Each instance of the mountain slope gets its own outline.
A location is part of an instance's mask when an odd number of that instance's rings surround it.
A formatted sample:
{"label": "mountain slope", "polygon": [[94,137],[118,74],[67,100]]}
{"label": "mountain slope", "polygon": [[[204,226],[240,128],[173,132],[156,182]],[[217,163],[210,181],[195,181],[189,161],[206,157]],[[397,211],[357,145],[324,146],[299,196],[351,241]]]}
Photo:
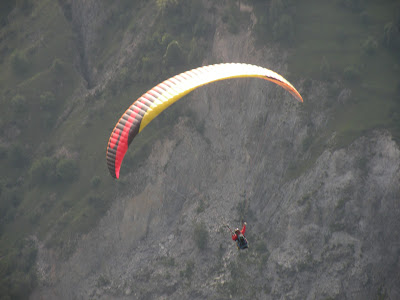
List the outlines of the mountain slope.
{"label": "mountain slope", "polygon": [[[399,72],[397,44],[387,44],[386,36],[396,39],[395,1],[385,0],[385,4],[377,5],[372,1],[346,1],[324,2],[308,0],[300,7],[293,1],[247,1],[231,2],[199,1],[114,1],[8,1],[0,17],[0,126],[0,205],[0,298],[29,298],[158,299],[226,299],[231,298],[288,299],[373,299],[398,298],[399,264],[399,147],[393,140],[398,132],[396,79]],[[155,84],[182,71],[201,65],[231,61],[257,64],[281,73],[299,89],[306,101],[300,105],[283,89],[262,80],[234,80],[213,84],[196,90],[156,118],[135,140],[125,158],[120,180],[116,181],[109,176],[104,155],[109,135],[118,118],[130,103]],[[238,253],[225,224],[238,227],[244,218],[248,223],[249,251]],[[390,80],[371,81],[371,74],[384,73]],[[179,56],[171,54],[169,45],[178,45]],[[324,19],[325,11],[335,11]]]}
{"label": "mountain slope", "polygon": [[[386,131],[374,131],[337,150],[334,134],[326,141],[325,148],[309,163],[310,156],[315,155],[305,144],[310,136],[326,130],[329,111],[326,84],[313,85],[306,98],[313,111],[307,111],[286,93],[273,85],[255,80],[238,81],[218,83],[198,90],[179,102],[185,112],[172,127],[152,144],[148,158],[123,176],[130,192],[116,199],[98,227],[80,240],[76,252],[65,262],[49,260],[49,253],[45,250],[39,254],[39,266],[43,271],[45,283],[32,297],[51,296],[70,298],[121,299],[203,299],[254,298],[258,299],[295,298],[346,298],[395,297],[399,294],[397,286],[399,222],[399,150]],[[204,60],[260,62],[284,74],[285,70],[282,60],[276,61],[282,54],[270,47],[266,49],[256,48],[250,31],[242,30],[234,35],[226,31],[226,24],[217,22],[211,54]],[[224,225],[239,226],[243,217],[247,219],[250,250],[238,253]],[[54,277],[49,276],[52,269],[57,270]]]}

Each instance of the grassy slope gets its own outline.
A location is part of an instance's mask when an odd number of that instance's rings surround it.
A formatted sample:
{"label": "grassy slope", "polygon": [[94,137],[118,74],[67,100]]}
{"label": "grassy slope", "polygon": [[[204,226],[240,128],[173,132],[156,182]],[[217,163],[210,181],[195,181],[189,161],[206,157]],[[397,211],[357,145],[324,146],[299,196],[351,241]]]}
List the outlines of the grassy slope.
{"label": "grassy slope", "polygon": [[[397,1],[389,0],[379,2],[373,1],[365,1],[365,11],[369,17],[369,21],[363,21],[361,13],[352,11],[330,1],[305,0],[302,4],[298,5],[295,48],[289,62],[290,72],[300,77],[312,78],[318,80],[321,75],[320,66],[324,56],[331,66],[330,81],[342,80],[344,86],[352,89],[352,101],[345,106],[337,107],[334,118],[330,121],[328,131],[337,133],[337,146],[343,146],[367,130],[380,127],[386,128],[390,126],[390,120],[389,115],[394,106],[393,97],[400,75],[400,68],[395,54],[382,46],[383,29],[385,24],[392,20],[394,8],[398,6]],[[376,53],[369,55],[362,52],[362,44],[368,37],[372,37],[379,43]],[[360,78],[352,81],[344,79],[343,75],[345,68],[353,65],[361,71]]]}

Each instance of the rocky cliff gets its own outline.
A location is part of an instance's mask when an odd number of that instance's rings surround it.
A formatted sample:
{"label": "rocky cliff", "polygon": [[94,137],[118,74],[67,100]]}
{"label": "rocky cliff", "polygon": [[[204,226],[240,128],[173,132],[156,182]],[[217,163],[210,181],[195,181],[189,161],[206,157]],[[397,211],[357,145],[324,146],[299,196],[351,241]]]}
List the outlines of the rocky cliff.
{"label": "rocky cliff", "polygon": [[[123,185],[130,188],[128,194],[117,195],[110,209],[95,229],[80,239],[76,251],[65,261],[43,247],[39,249],[38,268],[41,282],[31,299],[315,299],[400,299],[400,229],[400,150],[386,131],[370,132],[345,147],[337,147],[334,135],[327,137],[324,148],[315,155],[305,145],[325,127],[330,112],[324,105],[327,91],[323,84],[315,83],[305,100],[314,108],[308,111],[283,90],[270,83],[255,79],[227,81],[201,88],[180,101],[186,112],[170,130],[153,145],[146,161],[126,176]],[[277,71],[285,76],[285,55],[273,48],[260,49],[255,47],[250,30],[243,30],[234,36],[227,31],[224,24],[217,21],[212,51],[203,64],[216,60],[255,63]],[[242,219],[247,220],[250,249],[238,252],[224,224],[239,226]],[[301,86],[302,82],[293,82],[295,86]]]}

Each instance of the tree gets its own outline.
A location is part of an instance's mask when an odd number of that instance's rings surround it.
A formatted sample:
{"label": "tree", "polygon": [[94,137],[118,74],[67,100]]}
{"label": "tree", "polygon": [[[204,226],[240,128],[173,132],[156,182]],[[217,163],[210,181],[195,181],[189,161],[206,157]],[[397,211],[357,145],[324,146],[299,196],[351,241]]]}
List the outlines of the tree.
{"label": "tree", "polygon": [[343,74],[344,78],[350,81],[353,81],[359,79],[360,75],[360,73],[359,69],[355,66],[351,65],[353,66],[349,66],[344,69],[344,73]]}
{"label": "tree", "polygon": [[17,94],[11,100],[11,106],[14,112],[17,113],[25,112],[27,109],[27,102],[25,96]]}
{"label": "tree", "polygon": [[25,166],[28,162],[29,160],[29,156],[27,151],[24,146],[18,143],[16,143],[11,146],[8,152],[8,158],[12,165],[16,167],[21,167]]}
{"label": "tree", "polygon": [[280,16],[278,21],[274,23],[273,30],[273,35],[275,40],[290,42],[293,39],[294,35],[294,25],[292,19],[289,15],[284,14]]}
{"label": "tree", "polygon": [[164,59],[166,66],[174,66],[182,64],[184,61],[184,55],[181,48],[179,44],[176,40],[174,40],[168,44],[165,55],[164,54]]}
{"label": "tree", "polygon": [[16,7],[20,10],[25,13],[29,13],[31,10],[33,6],[32,0],[16,0]]}
{"label": "tree", "polygon": [[400,24],[398,27],[394,22],[390,22],[385,24],[384,28],[383,37],[383,42],[385,46],[393,50],[400,49]]}
{"label": "tree", "polygon": [[321,61],[320,67],[321,77],[325,79],[325,80],[329,79],[331,70],[331,66],[329,62],[328,61],[325,56],[324,56]]}
{"label": "tree", "polygon": [[16,50],[12,53],[11,58],[11,62],[12,68],[15,74],[20,76],[27,72],[30,64],[25,53],[19,50]]}
{"label": "tree", "polygon": [[284,4],[282,0],[272,0],[270,5],[269,12],[269,17],[271,24],[275,24],[279,19],[282,14],[283,14],[284,10]]}
{"label": "tree", "polygon": [[364,8],[365,4],[364,5],[364,0],[337,0],[338,3],[344,7],[345,7],[349,9],[354,12],[358,12],[360,11]]}
{"label": "tree", "polygon": [[207,229],[206,231],[205,224],[202,222],[200,223],[195,224],[194,229],[194,233],[193,237],[196,245],[200,250],[202,250],[206,249],[209,235]]}
{"label": "tree", "polygon": [[48,111],[53,109],[56,105],[56,98],[54,94],[50,91],[47,91],[40,95],[40,105],[41,109]]}
{"label": "tree", "polygon": [[29,174],[30,174],[31,182],[35,184],[40,184],[49,183],[54,179],[55,175],[54,168],[55,170],[55,160],[52,158],[47,157],[43,157],[34,161],[30,169]]}
{"label": "tree", "polygon": [[168,8],[169,7],[178,4],[178,0],[157,0],[156,2],[159,12],[161,12],[163,15]]}
{"label": "tree", "polygon": [[59,161],[58,162],[56,166],[56,175],[58,179],[64,182],[70,182],[74,181],[77,177],[79,173],[79,168],[77,162],[71,159],[65,158],[64,158]]}
{"label": "tree", "polygon": [[363,42],[362,47],[363,52],[367,54],[367,55],[371,55],[375,53],[378,47],[378,43],[374,37],[370,36]]}

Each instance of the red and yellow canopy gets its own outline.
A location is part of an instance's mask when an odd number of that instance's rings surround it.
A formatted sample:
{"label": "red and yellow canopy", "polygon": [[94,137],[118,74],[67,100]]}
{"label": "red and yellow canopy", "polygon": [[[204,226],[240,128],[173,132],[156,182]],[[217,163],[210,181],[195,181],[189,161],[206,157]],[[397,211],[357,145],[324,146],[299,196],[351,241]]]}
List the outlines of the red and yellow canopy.
{"label": "red and yellow canopy", "polygon": [[304,102],[298,91],[284,78],[280,75],[268,69],[253,65],[237,63],[228,63],[226,64],[219,64],[202,67],[185,72],[168,79],[154,87],[139,98],[128,108],[119,120],[112,132],[108,144],[106,157],[109,170],[111,174],[114,178],[119,178],[121,164],[127,150],[134,137],[148,124],[165,109],[178,100],[195,89],[206,84],[224,79],[254,77],[271,81],[281,86],[288,91],[298,100]]}

